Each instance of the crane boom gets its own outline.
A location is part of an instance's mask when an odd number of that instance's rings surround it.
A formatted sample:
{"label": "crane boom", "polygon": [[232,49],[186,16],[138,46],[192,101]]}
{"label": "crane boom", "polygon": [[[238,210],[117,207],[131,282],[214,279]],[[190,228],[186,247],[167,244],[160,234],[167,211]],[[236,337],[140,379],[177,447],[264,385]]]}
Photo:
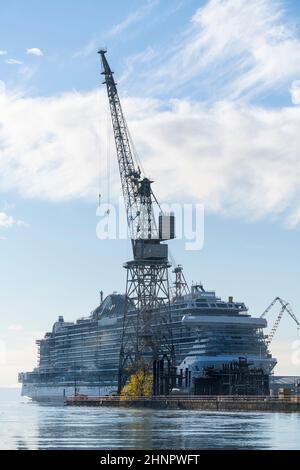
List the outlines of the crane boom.
{"label": "crane boom", "polygon": [[276,297],[265,310],[262,314],[261,318],[265,317],[272,308],[277,302],[281,305],[281,309],[269,334],[267,337],[266,341],[267,345],[270,345],[274,337],[279,325],[285,311],[286,312],[287,312],[297,325],[298,327],[300,326],[300,322],[299,322],[290,305],[290,304],[279,297]]}
{"label": "crane boom", "polygon": [[260,318],[264,318],[267,314],[270,311],[277,301],[279,301],[279,297],[276,297],[264,311],[261,315]]}
{"label": "crane boom", "polygon": [[283,305],[281,310],[277,317],[277,318],[273,326],[271,331],[268,336],[266,342],[268,346],[269,346],[273,339],[277,330],[284,313],[286,310],[287,306],[285,305]]}
{"label": "crane boom", "polygon": [[102,73],[105,78],[104,84],[106,84],[107,91],[111,114],[111,118],[115,141],[122,189],[127,216],[127,220],[129,231],[134,248],[135,244],[135,240],[140,239],[144,240],[157,239],[158,235],[153,212],[151,182],[148,178],[141,176],[141,170],[134,160],[134,152],[131,145],[130,138],[125,118],[123,112],[113,74],[106,58],[106,50],[98,50],[101,57],[103,69]]}
{"label": "crane boom", "polygon": [[300,322],[298,320],[291,307],[289,303],[284,301],[283,302],[281,298],[280,300],[280,301],[283,306],[284,302],[285,302],[285,309],[289,315],[294,321],[298,326],[298,327],[300,326]]}
{"label": "crane boom", "polygon": [[[131,373],[141,370],[150,372],[162,367],[165,360],[168,362],[168,370],[175,370],[175,355],[173,343],[168,272],[170,265],[168,261],[168,245],[161,242],[175,237],[174,229],[175,223],[174,215],[159,214],[159,231],[155,223],[153,208],[153,202],[159,206],[151,188],[152,181],[141,174],[139,166],[135,161],[134,149],[132,145],[112,72],[105,55],[106,51],[102,49],[98,51],[101,57],[103,70],[110,108],[121,182],[133,252],[133,260],[126,262],[124,266],[127,271],[126,292],[126,298],[131,302],[126,303],[123,320],[122,337],[119,360],[119,370],[118,389],[121,391]],[[161,389],[159,383],[161,375],[161,368],[159,374],[153,373],[157,379],[153,379],[153,394]]]}

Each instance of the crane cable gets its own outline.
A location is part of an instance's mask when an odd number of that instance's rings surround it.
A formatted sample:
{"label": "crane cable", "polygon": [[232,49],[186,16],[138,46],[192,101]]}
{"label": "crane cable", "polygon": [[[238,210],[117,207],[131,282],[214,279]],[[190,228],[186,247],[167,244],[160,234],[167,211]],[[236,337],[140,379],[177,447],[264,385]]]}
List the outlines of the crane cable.
{"label": "crane cable", "polygon": [[[100,118],[100,127],[99,132],[101,137],[97,139],[96,152],[97,150],[98,160],[98,206],[99,208],[101,204],[101,200],[102,194],[101,196],[102,184],[102,173],[101,169],[102,165],[101,163],[102,155],[102,147],[101,142],[102,144],[103,128],[103,120],[101,120],[101,115]],[[101,96],[100,91],[98,94],[97,92],[97,97],[99,109],[101,109]]]}
{"label": "crane cable", "polygon": [[[106,154],[107,177],[107,203],[109,208],[110,202],[110,198],[111,180],[110,182],[111,176],[111,145],[111,134],[110,119],[110,115],[109,104],[107,101],[107,105],[106,126],[106,135],[107,139]],[[108,207],[107,211],[107,215],[109,215],[110,210]]]}
{"label": "crane cable", "polygon": [[109,215],[110,211],[109,207],[110,205],[110,183],[111,175],[110,167],[111,155],[110,157],[111,151],[111,134],[110,130],[109,107],[109,103],[106,103],[106,119],[102,119],[102,128],[100,132],[103,137],[103,141],[105,140],[106,145],[105,146],[106,148],[104,150],[104,145],[100,146],[102,147],[98,153],[99,154],[98,169],[99,174],[98,177],[99,191],[98,198],[99,196],[98,204],[100,208],[102,197],[102,192],[101,194],[102,186],[104,189],[105,183],[102,179],[104,176],[104,170],[102,176],[102,155],[106,154],[106,179],[107,187],[106,202],[108,207],[106,211],[106,215]]}
{"label": "crane cable", "polygon": [[146,175],[142,164],[136,147],[131,136],[131,134],[127,124],[127,122],[125,122],[126,129],[129,141],[130,146],[132,151],[132,156],[138,168],[139,169],[140,169],[142,175],[145,177]]}

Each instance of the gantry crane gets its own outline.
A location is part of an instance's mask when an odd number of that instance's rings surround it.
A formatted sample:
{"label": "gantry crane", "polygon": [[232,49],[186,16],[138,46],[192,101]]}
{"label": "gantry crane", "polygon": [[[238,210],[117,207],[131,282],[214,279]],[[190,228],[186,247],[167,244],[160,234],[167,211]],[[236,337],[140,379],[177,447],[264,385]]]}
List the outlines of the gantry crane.
{"label": "gantry crane", "polygon": [[266,344],[269,346],[273,339],[277,330],[284,313],[286,311],[289,315],[299,327],[300,323],[294,313],[289,303],[285,301],[279,297],[276,297],[265,310],[262,314],[260,318],[264,318],[268,313],[275,305],[277,303],[281,304],[281,309],[269,334],[266,338]]}
{"label": "gantry crane", "polygon": [[158,204],[151,187],[153,181],[143,175],[135,153],[122,109],[115,81],[110,67],[106,58],[106,49],[97,51],[100,55],[109,103],[122,189],[133,253],[133,259],[124,265],[127,271],[126,292],[127,305],[124,316],[119,368],[119,392],[122,388],[131,374],[137,372],[140,368],[150,371],[155,363],[167,358],[169,368],[175,366],[174,347],[173,349],[170,311],[170,295],[168,277],[168,270],[170,266],[168,259],[168,245],[161,242],[174,238],[174,215],[160,214],[158,228],[155,220],[153,206]]}

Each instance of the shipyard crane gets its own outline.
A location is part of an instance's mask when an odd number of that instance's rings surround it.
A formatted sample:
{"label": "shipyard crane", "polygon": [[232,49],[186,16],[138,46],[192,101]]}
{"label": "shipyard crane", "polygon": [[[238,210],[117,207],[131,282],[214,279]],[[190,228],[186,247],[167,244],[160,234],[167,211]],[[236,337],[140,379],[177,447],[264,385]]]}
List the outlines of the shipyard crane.
{"label": "shipyard crane", "polygon": [[[119,369],[119,393],[131,374],[143,369],[149,371],[163,358],[167,358],[169,368],[175,366],[174,347],[173,349],[170,313],[170,292],[168,278],[168,269],[170,265],[168,259],[168,245],[161,242],[174,238],[174,216],[160,213],[158,228],[155,220],[153,206],[159,205],[151,186],[153,182],[142,173],[130,136],[122,108],[112,70],[106,58],[106,50],[102,49],[98,51],[101,57],[102,67],[102,73],[107,91],[117,155],[120,177],[133,253],[133,259],[124,265],[127,271],[126,294],[127,307],[125,307]],[[128,305],[134,305],[134,309]]]}
{"label": "shipyard crane", "polygon": [[183,296],[189,294],[190,292],[189,288],[184,275],[182,265],[178,264],[174,269],[173,272],[175,275],[175,281],[173,284],[173,289],[174,293],[173,298],[175,300],[182,300]]}
{"label": "shipyard crane", "polygon": [[262,314],[260,318],[264,318],[276,304],[276,303],[280,303],[281,309],[269,334],[266,338],[266,344],[269,346],[273,339],[280,323],[283,316],[286,311],[288,314],[294,321],[297,325],[299,330],[300,323],[294,313],[289,303],[285,301],[279,297],[276,297],[265,310]]}

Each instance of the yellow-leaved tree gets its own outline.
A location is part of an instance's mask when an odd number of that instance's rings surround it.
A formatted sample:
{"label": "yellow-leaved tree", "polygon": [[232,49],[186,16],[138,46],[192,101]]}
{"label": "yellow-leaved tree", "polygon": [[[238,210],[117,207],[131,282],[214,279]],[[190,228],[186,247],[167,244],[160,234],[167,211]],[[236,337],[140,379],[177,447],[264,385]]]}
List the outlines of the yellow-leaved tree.
{"label": "yellow-leaved tree", "polygon": [[130,376],[130,380],[128,384],[124,386],[121,392],[121,396],[125,398],[128,397],[134,397],[139,396],[148,397],[152,395],[153,378],[152,374],[143,370],[139,370],[137,373]]}

